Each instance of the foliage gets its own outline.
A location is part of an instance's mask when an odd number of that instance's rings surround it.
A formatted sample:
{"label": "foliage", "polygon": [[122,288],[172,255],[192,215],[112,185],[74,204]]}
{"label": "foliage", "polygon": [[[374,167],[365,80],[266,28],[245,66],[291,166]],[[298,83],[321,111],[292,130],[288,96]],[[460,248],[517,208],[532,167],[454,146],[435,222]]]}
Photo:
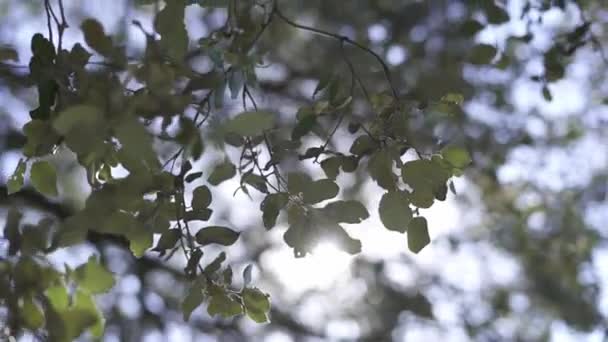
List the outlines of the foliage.
{"label": "foliage", "polygon": [[[261,224],[271,231],[283,215],[288,226],[282,236],[296,257],[306,257],[320,242],[329,241],[348,253],[358,254],[366,242],[350,237],[343,224],[360,224],[376,213],[386,229],[407,235],[407,247],[416,254],[431,243],[427,222],[421,211],[446,198],[454,178],[462,176],[473,162],[470,147],[458,140],[447,145],[427,144],[416,136],[416,121],[453,120],[461,115],[465,98],[456,88],[429,102],[422,94],[407,93],[396,85],[388,65],[375,50],[347,36],[298,23],[282,12],[279,1],[167,1],[155,14],[152,34],[139,25],[147,41],[143,54],[134,57],[94,18],[87,18],[79,26],[85,41],[68,49],[62,46],[63,31],[68,27],[60,0],[60,12],[49,16],[49,27],[54,24],[59,37],[37,33],[32,38],[29,75],[38,94],[38,103],[22,130],[26,138],[23,155],[7,184],[8,193],[16,195],[27,185],[51,199],[63,193],[56,180],[61,170],[52,157],[60,150],[70,150],[85,171],[91,191],[83,208],[57,222],[44,218],[35,225],[24,223],[20,213],[11,210],[4,230],[11,258],[1,260],[0,296],[27,330],[44,330],[53,341],[74,340],[87,331],[96,338],[103,334],[104,320],[93,296],[110,291],[116,279],[95,256],[75,269],[50,267],[44,257],[58,249],[83,243],[91,233],[113,236],[125,241],[134,257],[155,253],[167,260],[179,251],[186,259],[185,273],[189,288],[182,302],[182,315],[187,321],[195,309],[205,302],[208,314],[225,318],[243,314],[259,324],[271,320],[270,296],[251,284],[251,267],[247,267],[238,281],[233,281],[232,267],[226,264],[228,248],[239,242],[244,227],[229,227],[212,222],[194,232],[194,222],[215,220],[213,189],[234,179],[240,190],[259,203]],[[256,70],[266,65],[266,51],[261,41],[273,25],[315,34],[337,45],[349,73],[321,73],[309,103],[293,114],[258,106],[255,94],[262,91]],[[589,23],[585,22],[543,55],[544,74],[537,77],[546,100],[553,98],[546,84],[563,78],[566,58],[587,41]],[[185,12],[190,6],[227,9],[226,24],[202,37],[193,37],[184,24]],[[383,194],[377,207],[369,207],[343,189],[340,179],[346,173],[371,178]],[[495,46],[480,42],[467,51],[466,62],[476,66],[499,66],[506,56]],[[383,77],[383,89],[369,92],[348,49],[368,57]],[[489,26],[510,20],[504,9],[488,0],[482,8]],[[208,57],[214,64],[209,72],[198,72],[189,59],[194,52]],[[200,164],[206,149],[217,149],[223,156],[209,164]],[[335,134],[347,126],[349,146],[340,150]],[[0,60],[17,60],[16,50],[0,46]],[[473,20],[466,27],[471,36],[484,26]],[[319,178],[300,171],[305,165],[318,169]],[[203,256],[219,249],[219,254],[205,265]],[[238,148],[238,158],[230,152]],[[420,111],[429,115],[420,119]]]}

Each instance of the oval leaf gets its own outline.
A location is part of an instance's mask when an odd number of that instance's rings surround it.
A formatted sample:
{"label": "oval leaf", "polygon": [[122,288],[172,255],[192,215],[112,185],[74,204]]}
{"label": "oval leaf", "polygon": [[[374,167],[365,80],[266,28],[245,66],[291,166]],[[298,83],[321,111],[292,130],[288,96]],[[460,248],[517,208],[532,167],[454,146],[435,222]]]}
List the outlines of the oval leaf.
{"label": "oval leaf", "polygon": [[403,233],[407,230],[407,226],[412,218],[412,212],[409,206],[409,203],[406,196],[401,192],[387,192],[382,197],[379,206],[379,212],[380,218],[383,224],[387,229]]}
{"label": "oval leaf", "polygon": [[417,253],[430,243],[430,237],[428,231],[426,218],[420,216],[411,220],[408,229],[408,247],[412,252]]}
{"label": "oval leaf", "polygon": [[240,233],[234,231],[226,227],[218,226],[209,226],[198,231],[196,235],[196,240],[199,244],[204,245],[213,244],[213,243],[222,245],[227,246],[232,245],[239,237]]}

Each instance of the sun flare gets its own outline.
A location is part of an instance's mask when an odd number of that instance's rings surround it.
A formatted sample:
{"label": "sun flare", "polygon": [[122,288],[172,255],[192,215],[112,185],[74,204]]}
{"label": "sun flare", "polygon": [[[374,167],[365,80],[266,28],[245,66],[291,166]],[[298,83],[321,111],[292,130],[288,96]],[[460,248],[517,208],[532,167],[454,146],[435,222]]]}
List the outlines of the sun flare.
{"label": "sun flare", "polygon": [[330,288],[337,282],[350,278],[350,274],[349,267],[353,257],[340,250],[334,244],[327,242],[322,242],[314,249],[312,253],[302,258],[295,258],[291,249],[287,248],[281,248],[269,252],[265,260],[268,266],[275,274],[277,278],[281,279],[287,288],[297,293],[312,289],[321,290],[325,290]]}

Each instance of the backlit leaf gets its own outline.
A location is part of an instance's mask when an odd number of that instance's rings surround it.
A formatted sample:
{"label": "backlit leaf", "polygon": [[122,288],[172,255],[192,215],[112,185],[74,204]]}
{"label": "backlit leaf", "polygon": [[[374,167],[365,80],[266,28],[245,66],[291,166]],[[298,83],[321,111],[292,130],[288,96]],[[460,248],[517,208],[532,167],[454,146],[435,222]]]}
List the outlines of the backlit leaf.
{"label": "backlit leaf", "polygon": [[417,253],[430,243],[430,237],[428,231],[426,218],[420,216],[411,220],[409,225],[407,234],[408,236],[408,246],[411,251]]}
{"label": "backlit leaf", "polygon": [[272,229],[276,223],[276,221],[281,209],[283,209],[288,202],[288,195],[285,193],[274,193],[266,196],[264,200],[260,203],[260,209],[263,213],[263,222],[266,229]]}
{"label": "backlit leaf", "polygon": [[379,204],[379,212],[380,218],[383,224],[387,229],[403,233],[407,230],[408,224],[412,218],[412,212],[409,206],[409,202],[404,194],[400,191],[386,192],[382,197]]}
{"label": "backlit leaf", "polygon": [[94,294],[106,292],[112,288],[115,282],[113,274],[100,264],[95,256],[91,256],[88,260],[88,262],[78,267],[74,272],[75,280],[77,281],[80,288],[90,293]]}
{"label": "backlit leaf", "polygon": [[359,223],[368,218],[369,214],[366,208],[360,202],[353,200],[349,200],[347,201],[337,201],[328,203],[322,210],[324,215],[325,215],[331,220],[337,222],[354,224]]}
{"label": "backlit leaf", "polygon": [[54,166],[48,162],[44,161],[40,161],[33,164],[31,168],[30,175],[30,179],[35,189],[41,193],[50,196],[57,196],[58,193],[56,184],[57,180],[57,176],[56,171]]}
{"label": "backlit leaf", "polygon": [[268,314],[270,310],[270,301],[267,294],[265,294],[256,288],[247,288],[243,290],[242,295],[246,313],[251,319],[258,323],[263,323],[269,321]]}

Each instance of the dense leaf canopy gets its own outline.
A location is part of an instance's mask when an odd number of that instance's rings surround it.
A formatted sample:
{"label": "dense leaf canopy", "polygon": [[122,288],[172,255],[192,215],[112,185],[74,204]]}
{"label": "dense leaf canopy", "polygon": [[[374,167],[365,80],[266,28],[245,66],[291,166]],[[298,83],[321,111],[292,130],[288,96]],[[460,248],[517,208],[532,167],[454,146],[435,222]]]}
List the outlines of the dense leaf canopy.
{"label": "dense leaf canopy", "polygon": [[[4,227],[0,251],[0,326],[9,334],[61,341],[117,336],[122,340],[139,340],[159,330],[166,333],[174,323],[193,337],[238,341],[276,336],[378,341],[447,336],[452,340],[543,340],[567,331],[601,335],[608,330],[604,274],[597,271],[605,254],[604,233],[608,171],[606,129],[604,36],[607,6],[600,1],[548,0],[419,1],[137,0],[95,5],[84,1],[52,0],[24,2],[14,0],[0,4],[0,90],[1,96],[0,154],[4,176],[0,199]],[[329,244],[349,256],[351,285],[302,293],[295,301],[267,259],[309,259]],[[370,250],[391,250],[382,234],[401,246],[392,258],[373,256]],[[28,43],[10,37],[11,26],[26,28]],[[460,210],[453,222],[443,216],[448,207]],[[273,255],[271,251],[287,247],[291,254]],[[436,222],[457,228],[438,232]],[[313,314],[300,314],[310,300]]]}

